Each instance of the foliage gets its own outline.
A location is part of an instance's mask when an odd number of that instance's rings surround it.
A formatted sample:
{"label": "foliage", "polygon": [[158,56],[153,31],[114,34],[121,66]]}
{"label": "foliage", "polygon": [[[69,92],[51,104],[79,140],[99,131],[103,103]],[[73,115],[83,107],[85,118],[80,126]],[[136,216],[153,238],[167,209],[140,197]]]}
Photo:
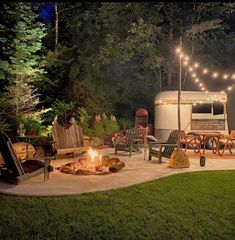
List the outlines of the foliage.
{"label": "foliage", "polygon": [[118,120],[119,126],[120,124],[120,129],[129,129],[133,127],[134,126],[134,122],[129,119],[123,118],[122,118]]}
{"label": "foliage", "polygon": [[58,100],[56,100],[52,106],[49,112],[45,114],[45,122],[50,123],[52,123],[57,117],[57,121],[61,124],[64,125],[65,123],[69,123],[70,120],[72,116],[75,116],[75,104],[72,102],[68,103]]}
{"label": "foliage", "polygon": [[[174,175],[150,182],[119,189],[107,191],[74,195],[70,196],[28,197],[20,196],[0,195],[0,205],[4,206],[1,211],[0,239],[23,239],[28,240],[35,239],[78,239],[102,239],[169,239],[173,240],[184,239],[199,239],[203,240],[214,239],[230,240],[235,238],[234,226],[235,218],[234,205],[235,185],[234,181],[235,171],[204,171],[200,172],[186,173]],[[79,179],[76,179],[80,185]]]}
{"label": "foliage", "polygon": [[119,130],[119,126],[116,120],[109,119],[105,114],[103,114],[101,119],[95,122],[94,125],[93,130],[94,128],[94,133],[93,131],[94,136],[101,138],[107,135],[109,135],[113,133],[118,131]]}
{"label": "foliage", "polygon": [[5,94],[6,104],[5,106],[7,114],[5,118],[11,122],[12,127],[16,127],[19,118],[24,114],[34,111],[36,106],[39,102],[39,95],[36,87],[37,83],[42,79],[45,72],[43,68],[44,64],[44,58],[42,52],[42,40],[46,33],[44,24],[36,21],[36,14],[32,11],[30,3],[13,3],[5,4],[7,3],[1,3],[1,8],[0,12],[2,20],[0,27],[1,35],[0,42],[1,56],[0,63],[1,79],[3,79],[3,84],[0,90]]}

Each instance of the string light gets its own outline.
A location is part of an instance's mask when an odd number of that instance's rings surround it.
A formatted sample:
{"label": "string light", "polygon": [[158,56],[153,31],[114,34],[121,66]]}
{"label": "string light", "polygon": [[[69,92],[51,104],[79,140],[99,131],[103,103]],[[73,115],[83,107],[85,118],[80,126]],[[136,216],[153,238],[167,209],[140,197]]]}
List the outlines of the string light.
{"label": "string light", "polygon": [[199,66],[198,62],[197,64],[196,62],[194,65],[195,68],[198,68]]}
{"label": "string light", "polygon": [[215,78],[219,77],[218,76],[218,73],[214,72],[216,73],[213,73],[212,77]]}
{"label": "string light", "polygon": [[[194,71],[194,69],[196,69],[201,71],[202,74],[206,74],[210,71],[206,68],[199,70],[201,68],[198,62],[190,63],[190,67],[189,64],[189,57],[186,55],[185,54],[179,46],[175,51],[176,51],[180,58],[184,58],[184,60],[183,65],[186,66],[188,71],[192,73],[191,74],[192,78],[196,78],[194,80],[194,82],[198,84],[198,85],[203,92],[204,90],[207,95],[209,92],[203,84],[199,78],[197,78],[197,74]],[[212,78],[218,78],[219,74],[224,80],[229,79],[235,79],[235,73],[230,74],[228,73],[221,74],[221,75],[217,72],[212,72],[211,75]],[[230,91],[232,90],[232,86],[228,86],[225,90]],[[224,94],[226,91],[222,89],[221,94]]]}
{"label": "string light", "polygon": [[228,74],[224,74],[223,77],[223,79],[227,79],[229,75]]}
{"label": "string light", "polygon": [[176,49],[176,53],[180,53],[181,52],[181,48],[179,47],[177,48]]}

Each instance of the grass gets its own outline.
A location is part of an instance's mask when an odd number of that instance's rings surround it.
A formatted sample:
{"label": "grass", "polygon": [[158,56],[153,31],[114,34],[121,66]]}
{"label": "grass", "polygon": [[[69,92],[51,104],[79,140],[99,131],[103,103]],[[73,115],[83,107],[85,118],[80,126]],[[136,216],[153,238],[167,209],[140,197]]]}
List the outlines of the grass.
{"label": "grass", "polygon": [[155,181],[122,189],[71,196],[57,197],[23,197],[0,195],[1,216],[0,219],[0,239],[88,239],[176,239],[226,239],[230,240],[235,238],[235,171],[215,171],[213,172],[198,172],[181,174],[172,176]]}

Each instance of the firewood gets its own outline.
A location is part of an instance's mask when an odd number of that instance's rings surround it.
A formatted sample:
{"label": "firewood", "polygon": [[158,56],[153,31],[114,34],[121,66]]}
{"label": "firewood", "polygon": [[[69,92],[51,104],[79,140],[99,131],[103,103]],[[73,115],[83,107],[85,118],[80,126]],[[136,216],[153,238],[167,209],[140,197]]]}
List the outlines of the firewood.
{"label": "firewood", "polygon": [[117,162],[119,163],[112,165],[110,168],[109,166],[109,171],[114,173],[122,169],[125,165],[125,163],[120,161],[121,162]]}

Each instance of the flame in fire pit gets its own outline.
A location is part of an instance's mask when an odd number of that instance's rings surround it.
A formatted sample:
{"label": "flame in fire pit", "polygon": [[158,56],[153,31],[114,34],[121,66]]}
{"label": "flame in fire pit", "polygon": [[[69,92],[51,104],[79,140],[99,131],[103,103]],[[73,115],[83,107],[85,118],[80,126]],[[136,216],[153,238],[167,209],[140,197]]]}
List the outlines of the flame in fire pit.
{"label": "flame in fire pit", "polygon": [[96,161],[95,160],[95,157],[98,157],[99,155],[96,150],[94,150],[90,147],[88,150],[88,154],[92,162]]}
{"label": "flame in fire pit", "polygon": [[97,151],[92,149],[90,146],[87,152],[88,153],[88,157],[92,160],[91,161],[93,164],[97,158],[99,161],[99,163],[101,163],[102,155],[103,154],[99,155]]}

